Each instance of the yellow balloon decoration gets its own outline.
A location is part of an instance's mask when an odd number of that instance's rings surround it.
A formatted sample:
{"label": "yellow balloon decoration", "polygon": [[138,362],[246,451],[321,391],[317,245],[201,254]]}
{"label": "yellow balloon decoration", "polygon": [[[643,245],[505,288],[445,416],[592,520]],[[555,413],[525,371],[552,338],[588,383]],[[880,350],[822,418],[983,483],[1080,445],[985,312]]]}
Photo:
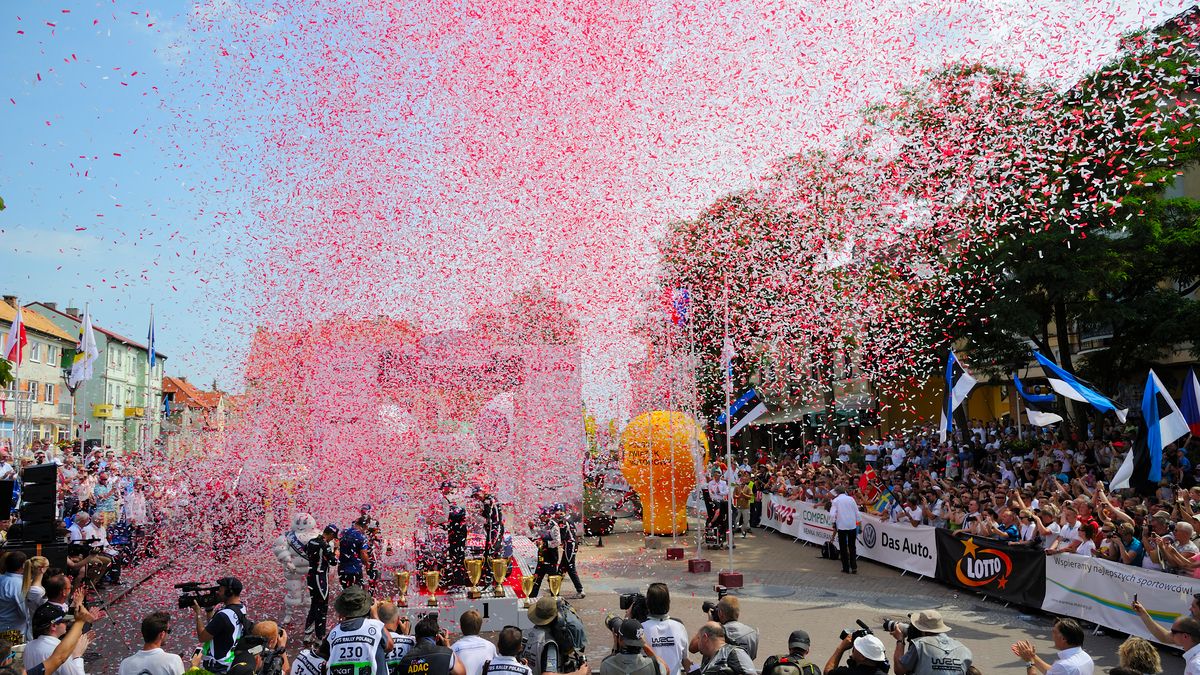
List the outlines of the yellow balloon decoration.
{"label": "yellow balloon decoration", "polygon": [[696,484],[697,461],[707,463],[709,443],[705,433],[692,417],[682,412],[654,411],[639,415],[628,424],[621,435],[622,459],[621,472],[642,501],[644,533],[659,535],[682,534],[688,530],[686,501]]}

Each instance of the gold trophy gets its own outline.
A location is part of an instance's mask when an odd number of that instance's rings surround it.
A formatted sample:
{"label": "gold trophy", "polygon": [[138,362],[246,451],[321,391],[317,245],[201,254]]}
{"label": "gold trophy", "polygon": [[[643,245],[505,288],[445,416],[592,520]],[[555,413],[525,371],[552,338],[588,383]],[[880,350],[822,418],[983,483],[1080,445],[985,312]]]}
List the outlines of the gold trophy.
{"label": "gold trophy", "polygon": [[478,589],[478,583],[481,577],[483,561],[477,558],[473,558],[465,560],[465,566],[471,587],[468,593],[468,599],[477,599],[481,598],[481,593]]}
{"label": "gold trophy", "polygon": [[500,598],[506,596],[503,587],[503,583],[507,578],[508,574],[509,560],[502,558],[493,558],[491,561],[491,569],[494,579],[495,584],[494,597]]}
{"label": "gold trophy", "polygon": [[407,607],[407,591],[410,579],[410,572],[406,570],[399,570],[394,572],[395,581],[399,592],[397,606],[402,607]]}
{"label": "gold trophy", "polygon": [[525,606],[528,607],[533,604],[533,598],[529,597],[532,591],[536,577],[533,575],[523,575],[521,578],[521,583],[522,589],[526,597]]}
{"label": "gold trophy", "polygon": [[425,585],[430,594],[428,602],[428,606],[433,607],[438,607],[438,602],[436,592],[440,582],[440,571],[436,570],[433,570],[424,572]]}
{"label": "gold trophy", "polygon": [[560,593],[562,582],[562,575],[551,575],[546,577],[549,589],[553,597],[557,599]]}

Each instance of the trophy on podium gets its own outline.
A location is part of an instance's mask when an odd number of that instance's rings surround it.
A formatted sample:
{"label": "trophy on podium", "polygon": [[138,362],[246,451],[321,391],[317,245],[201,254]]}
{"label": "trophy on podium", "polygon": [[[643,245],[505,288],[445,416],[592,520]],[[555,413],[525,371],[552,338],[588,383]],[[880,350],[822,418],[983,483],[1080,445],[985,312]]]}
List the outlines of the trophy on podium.
{"label": "trophy on podium", "polygon": [[481,577],[483,561],[477,558],[465,559],[465,566],[471,586],[467,597],[470,599],[479,599],[482,595],[478,588],[478,583]]}
{"label": "trophy on podium", "polygon": [[410,573],[406,570],[399,570],[394,572],[395,581],[399,592],[399,596],[397,602],[397,606],[402,607],[407,607],[407,591],[410,579]]}
{"label": "trophy on podium", "polygon": [[440,571],[436,570],[431,570],[424,573],[425,584],[430,596],[427,604],[431,607],[438,607],[438,602],[436,592],[440,582]]}
{"label": "trophy on podium", "polygon": [[536,577],[533,575],[523,575],[521,578],[521,584],[523,592],[526,596],[525,603],[525,607],[530,607],[533,603],[533,599],[530,597]]}
{"label": "trophy on podium", "polygon": [[560,575],[551,575],[546,577],[547,583],[552,596],[557,600],[560,593],[563,577]]}
{"label": "trophy on podium", "polygon": [[505,558],[493,558],[491,561],[491,569],[495,584],[494,597],[500,598],[505,596],[503,585],[508,576],[509,561]]}

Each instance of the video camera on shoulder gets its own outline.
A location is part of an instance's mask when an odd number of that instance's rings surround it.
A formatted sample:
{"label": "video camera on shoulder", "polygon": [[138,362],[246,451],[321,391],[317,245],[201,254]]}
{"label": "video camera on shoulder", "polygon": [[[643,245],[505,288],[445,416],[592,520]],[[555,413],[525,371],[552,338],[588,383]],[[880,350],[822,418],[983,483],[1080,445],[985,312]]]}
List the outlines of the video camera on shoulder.
{"label": "video camera on shoulder", "polygon": [[720,623],[716,609],[719,601],[728,595],[729,590],[726,586],[720,585],[714,585],[713,589],[717,594],[717,601],[704,601],[702,604],[702,611],[713,621]]}
{"label": "video camera on shoulder", "polygon": [[635,592],[621,594],[619,598],[619,609],[629,611],[630,617],[640,622],[645,622],[648,618],[648,609],[645,595],[641,593]]}
{"label": "video camera on shoulder", "polygon": [[180,596],[178,600],[178,609],[190,609],[195,603],[205,609],[211,609],[223,601],[220,592],[220,585],[194,581],[175,584],[174,588],[180,590]]}
{"label": "video camera on shoulder", "polygon": [[851,635],[855,639],[869,635],[873,635],[873,632],[866,623],[860,619],[856,619],[856,623],[860,628],[857,630],[848,630],[844,629],[840,632],[839,637],[840,640],[844,640]]}

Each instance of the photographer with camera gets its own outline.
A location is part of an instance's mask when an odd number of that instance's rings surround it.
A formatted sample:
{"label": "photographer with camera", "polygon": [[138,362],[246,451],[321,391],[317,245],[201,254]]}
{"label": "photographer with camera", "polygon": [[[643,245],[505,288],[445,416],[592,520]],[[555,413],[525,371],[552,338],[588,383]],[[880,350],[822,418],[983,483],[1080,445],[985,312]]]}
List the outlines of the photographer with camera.
{"label": "photographer with camera", "polygon": [[740,647],[727,642],[725,629],[716,621],[708,621],[699,629],[693,642],[694,650],[702,655],[702,662],[698,671],[698,675],[756,675],[752,658]]}
{"label": "photographer with camera", "polygon": [[569,604],[562,600],[557,603],[553,597],[541,597],[527,612],[527,617],[534,627],[528,633],[523,654],[526,661],[536,675],[555,672],[571,672],[584,668],[586,660],[585,655],[587,640],[582,623]]}
{"label": "photographer with camera", "polygon": [[789,635],[788,644],[789,653],[783,656],[771,656],[764,662],[763,675],[821,675],[821,668],[807,659],[811,646],[811,640],[809,634],[802,630],[795,630]]}
{"label": "photographer with camera", "polygon": [[393,645],[387,656],[387,661],[389,672],[398,673],[399,663],[415,645],[415,638],[410,634],[411,628],[409,617],[400,615],[399,607],[392,603],[387,601],[378,603],[376,610],[377,617],[384,625],[392,639]]}
{"label": "photographer with camera", "polygon": [[939,612],[935,610],[925,610],[910,615],[908,624],[887,620],[883,626],[897,639],[894,655],[894,668],[896,675],[966,675],[972,663],[972,651],[946,634],[950,629],[944,622]]}
{"label": "photographer with camera", "polygon": [[609,617],[606,621],[606,626],[612,632],[614,641],[613,652],[602,661],[599,670],[600,675],[664,675],[666,667],[657,657],[644,639],[644,631],[640,622],[632,618]]}
{"label": "photographer with camera", "polygon": [[[82,655],[92,638],[84,633],[86,628],[104,616],[102,612],[88,609],[83,603],[83,591],[79,590],[74,596],[71,614],[73,618],[69,629],[63,634],[57,626],[69,619],[65,611],[57,605],[46,603],[35,612],[35,621],[38,613],[43,613],[42,623],[47,616],[59,617],[58,611],[62,613],[60,618],[51,619],[51,627],[46,637],[42,637],[43,645],[38,645],[38,639],[26,646],[22,659],[26,674],[32,675],[84,673]],[[49,648],[49,654],[39,650],[39,646]]]}
{"label": "photographer with camera", "polygon": [[282,675],[290,671],[289,661],[286,651],[288,636],[286,631],[274,621],[261,621],[254,624],[252,634],[263,639],[266,650],[262,655],[263,663],[259,670],[260,675]]}
{"label": "photographer with camera", "polygon": [[402,675],[415,674],[428,675],[466,675],[466,670],[462,661],[458,659],[449,645],[448,633],[438,627],[438,614],[430,613],[420,618],[414,628],[416,644],[400,662],[398,672]]}
{"label": "photographer with camera", "polygon": [[[740,647],[753,659],[757,658],[757,652],[759,637],[758,630],[739,621],[740,613],[740,605],[737,596],[723,595],[713,607],[709,602],[702,605],[712,620],[717,622],[723,627],[729,643]],[[724,587],[718,587],[718,594],[722,593]]]}
{"label": "photographer with camera", "polygon": [[[852,632],[843,630],[841,636],[842,640],[827,662],[823,671],[824,675],[887,675],[889,667],[884,645],[860,619],[859,622],[861,629]],[[845,665],[839,665],[843,656],[850,651],[850,657]]]}
{"label": "photographer with camera", "polygon": [[651,583],[648,588],[643,600],[648,616],[641,621],[646,641],[665,665],[667,675],[680,675],[689,671],[691,665],[687,658],[688,633],[682,622],[669,616],[670,602],[669,589],[665,583]]}
{"label": "photographer with camera", "polygon": [[[360,586],[350,586],[335,600],[334,607],[341,621],[330,631],[321,649],[328,652],[328,670],[332,673],[342,672],[357,673],[361,670],[376,675],[383,675],[388,672],[387,653],[395,646],[383,622],[378,619],[377,606],[365,589]],[[440,675],[435,672],[428,675]]]}
{"label": "photographer with camera", "polygon": [[223,607],[214,613],[213,608],[203,609],[199,601],[193,601],[197,639],[204,644],[202,664],[206,669],[219,675],[228,671],[233,662],[234,654],[234,647],[251,626],[240,597],[244,585],[235,577],[224,577],[217,580],[217,597]]}

